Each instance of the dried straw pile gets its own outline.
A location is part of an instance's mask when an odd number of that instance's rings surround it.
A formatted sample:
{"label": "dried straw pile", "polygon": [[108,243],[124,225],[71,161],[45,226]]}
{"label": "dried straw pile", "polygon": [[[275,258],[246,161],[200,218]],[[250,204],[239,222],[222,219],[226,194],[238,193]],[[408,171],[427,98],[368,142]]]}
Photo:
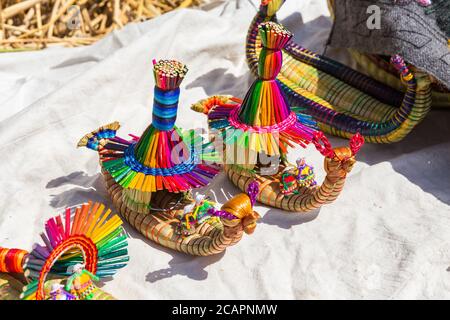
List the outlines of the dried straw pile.
{"label": "dried straw pile", "polygon": [[41,49],[51,45],[77,46],[90,44],[98,40],[113,30],[118,29],[131,22],[138,22],[153,18],[166,12],[179,8],[199,5],[204,0],[24,0],[0,0],[0,51],[8,51]]}

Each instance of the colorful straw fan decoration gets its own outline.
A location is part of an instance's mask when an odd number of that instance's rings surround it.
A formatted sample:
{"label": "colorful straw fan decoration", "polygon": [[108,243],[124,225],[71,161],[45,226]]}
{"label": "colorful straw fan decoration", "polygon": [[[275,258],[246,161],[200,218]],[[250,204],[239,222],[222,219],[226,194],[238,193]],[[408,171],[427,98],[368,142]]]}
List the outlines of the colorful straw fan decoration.
{"label": "colorful straw fan decoration", "polygon": [[[65,213],[49,219],[45,224],[45,232],[41,233],[42,243],[34,245],[32,251],[27,255],[21,250],[14,261],[15,266],[9,266],[1,270],[21,272],[19,264],[23,263],[23,272],[29,282],[24,288],[20,298],[28,300],[41,300],[50,298],[47,280],[51,280],[56,278],[63,279],[73,276],[73,266],[82,266],[89,275],[88,279],[82,277],[79,284],[83,288],[83,283],[89,284],[88,289],[93,298],[104,298],[106,294],[94,286],[92,279],[112,277],[120,269],[126,266],[129,259],[127,248],[128,244],[126,235],[122,227],[122,221],[117,215],[111,214],[111,210],[106,210],[103,204],[90,202],[74,209],[67,208]],[[11,261],[9,258],[1,261]]]}
{"label": "colorful straw fan decoration", "polygon": [[78,146],[85,146],[99,152],[102,169],[109,173],[118,184],[123,188],[122,199],[130,209],[143,213],[147,213],[153,208],[151,202],[154,193],[163,190],[181,195],[193,189],[207,185],[211,179],[219,172],[217,168],[205,163],[219,160],[211,143],[203,143],[203,139],[192,130],[183,132],[175,125],[178,109],[178,103],[180,91],[179,87],[187,72],[187,67],[178,61],[170,60],[154,61],[153,69],[155,81],[152,121],[140,137],[129,135],[133,138],[129,141],[115,135],[120,126],[117,122],[110,124],[88,134],[81,139]]}
{"label": "colorful straw fan decoration", "polygon": [[[342,189],[347,173],[351,171],[356,155],[363,143],[363,138],[358,133],[353,136],[348,147],[332,149],[330,144],[322,132],[318,131],[310,116],[292,111],[281,89],[280,83],[276,78],[282,67],[282,49],[290,41],[292,34],[281,25],[270,21],[259,24],[258,31],[262,46],[258,61],[257,72],[258,77],[251,86],[242,102],[236,98],[228,96],[214,96],[194,104],[191,109],[207,114],[212,135],[223,142],[225,151],[224,160],[224,169],[231,181],[243,191],[255,180],[259,183],[260,189],[257,200],[265,204],[289,211],[309,211],[336,199]],[[306,147],[310,142],[325,156],[325,169],[328,175],[323,185],[319,187],[314,182],[312,171],[307,174],[300,167],[296,168],[287,161],[288,147]],[[297,112],[302,109],[301,105],[296,108]]]}
{"label": "colorful straw fan decoration", "polygon": [[[276,12],[283,5],[284,0],[262,0],[259,11],[251,24],[248,32],[246,53],[249,66],[253,73],[259,77],[262,77],[262,69],[270,72],[271,68],[280,72],[277,76],[277,83],[282,89],[293,111],[302,116],[307,115],[312,117],[320,129],[327,133],[348,138],[359,132],[368,142],[381,143],[389,143],[401,140],[425,117],[431,106],[430,78],[419,71],[412,71],[407,67],[402,58],[396,56],[390,61],[398,77],[402,82],[402,92],[358,72],[338,62],[310,51],[293,42],[290,37],[281,36],[278,41],[283,44],[285,57],[283,65],[274,64],[274,59],[267,59],[267,32],[260,30],[266,28],[268,21],[276,21]],[[242,120],[249,120],[252,112],[243,114]],[[274,117],[270,112],[263,117]],[[270,55],[275,55],[272,49]]]}

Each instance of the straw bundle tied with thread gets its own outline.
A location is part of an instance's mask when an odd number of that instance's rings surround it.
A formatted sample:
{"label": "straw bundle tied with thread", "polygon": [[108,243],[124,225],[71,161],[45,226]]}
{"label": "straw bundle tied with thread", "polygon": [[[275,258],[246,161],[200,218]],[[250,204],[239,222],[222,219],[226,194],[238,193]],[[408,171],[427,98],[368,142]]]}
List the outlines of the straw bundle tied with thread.
{"label": "straw bundle tied with thread", "polygon": [[205,0],[102,0],[98,1],[90,0],[0,0],[0,52],[23,50],[41,49],[53,45],[76,46],[92,44],[115,29],[119,29],[132,22],[139,22],[151,19],[174,9],[201,5]]}

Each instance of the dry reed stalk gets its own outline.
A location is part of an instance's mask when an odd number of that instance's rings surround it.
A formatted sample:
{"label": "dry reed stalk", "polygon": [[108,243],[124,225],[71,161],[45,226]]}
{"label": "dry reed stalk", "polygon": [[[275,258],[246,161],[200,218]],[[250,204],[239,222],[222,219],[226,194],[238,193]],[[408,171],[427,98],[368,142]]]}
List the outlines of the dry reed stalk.
{"label": "dry reed stalk", "polygon": [[0,52],[7,52],[34,49],[41,49],[52,44],[58,44],[68,46],[74,46],[90,44],[100,39],[113,30],[123,28],[127,23],[145,21],[175,9],[201,5],[206,0],[27,0],[23,1],[15,0],[0,0]]}

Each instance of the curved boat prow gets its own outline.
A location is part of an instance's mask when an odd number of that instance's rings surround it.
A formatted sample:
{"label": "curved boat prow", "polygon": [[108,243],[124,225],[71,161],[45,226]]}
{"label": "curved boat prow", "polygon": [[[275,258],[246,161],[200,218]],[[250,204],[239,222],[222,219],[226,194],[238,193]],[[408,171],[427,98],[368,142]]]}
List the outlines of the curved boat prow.
{"label": "curved boat prow", "polygon": [[[230,180],[241,190],[245,190],[252,181],[258,181],[260,186],[260,190],[256,199],[262,203],[285,210],[286,212],[307,213],[324,205],[335,201],[342,191],[344,186],[347,175],[353,168],[356,161],[355,156],[364,142],[362,136],[357,134],[352,138],[348,147],[339,147],[332,149],[324,136],[319,134],[316,140],[317,147],[325,157],[324,162],[324,168],[327,175],[321,185],[309,186],[304,186],[297,189],[295,193],[288,196],[283,195],[280,191],[281,172],[283,172],[284,167],[278,170],[278,174],[272,176],[268,176],[249,174],[246,171],[237,169],[236,166],[225,165],[225,171]],[[321,142],[325,144],[319,146]]]}
{"label": "curved boat prow", "polygon": [[111,210],[106,210],[103,204],[90,202],[73,209],[67,208],[65,212],[46,221],[45,232],[40,234],[44,244],[35,243],[31,252],[19,249],[0,248],[0,300],[7,299],[38,300],[108,300],[115,299],[111,295],[105,292],[94,283],[103,278],[108,278],[112,276],[120,269],[126,266],[129,259],[127,248],[128,243],[126,234],[121,226],[122,222],[117,215],[111,215]]}

